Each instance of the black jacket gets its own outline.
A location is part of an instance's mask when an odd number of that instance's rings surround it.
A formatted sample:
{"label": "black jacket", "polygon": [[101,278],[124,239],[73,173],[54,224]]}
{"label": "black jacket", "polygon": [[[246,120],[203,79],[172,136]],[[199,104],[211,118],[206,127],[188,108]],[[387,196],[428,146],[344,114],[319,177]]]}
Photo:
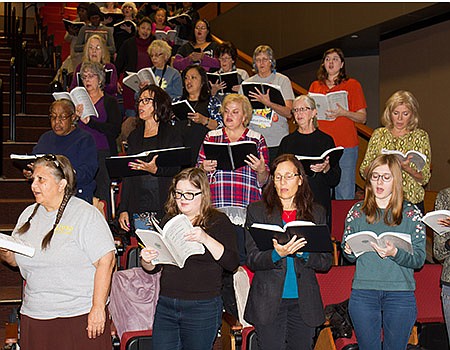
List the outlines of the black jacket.
{"label": "black jacket", "polygon": [[[286,271],[286,258],[273,264],[272,257],[272,250],[264,251],[259,250],[249,232],[249,227],[254,223],[276,224],[283,227],[281,213],[276,213],[272,216],[268,215],[265,205],[261,200],[250,204],[247,209],[247,218],[245,226],[247,257],[247,264],[250,269],[255,272],[247,301],[244,317],[246,321],[255,325],[264,325],[272,322],[277,315],[281,303]],[[298,302],[302,319],[309,327],[317,327],[325,321],[320,289],[314,272],[319,271],[326,271],[331,267],[332,259],[331,253],[310,253],[307,262],[299,258],[294,259],[299,293]],[[315,203],[313,213],[316,225],[325,223],[325,209]]]}

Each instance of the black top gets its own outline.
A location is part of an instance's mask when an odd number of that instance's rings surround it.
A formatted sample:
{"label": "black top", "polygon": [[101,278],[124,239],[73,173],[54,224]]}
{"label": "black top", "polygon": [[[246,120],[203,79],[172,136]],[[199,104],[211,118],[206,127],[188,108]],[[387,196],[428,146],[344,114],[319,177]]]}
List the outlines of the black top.
{"label": "black top", "polygon": [[[155,175],[150,174],[140,176],[128,177],[123,179],[122,192],[118,213],[126,211],[131,215],[133,213],[139,213],[145,211],[152,211],[157,212],[158,219],[162,218],[164,212],[163,207],[166,201],[168,193],[168,189],[172,181],[172,177],[180,171],[180,167],[159,167]],[[154,149],[159,149],[182,146],[182,140],[175,127],[168,124],[160,123],[158,133],[154,138],[144,138],[144,124],[139,125],[128,137],[128,154],[135,154],[152,149],[146,148],[154,145]]]}
{"label": "black top", "polygon": [[[336,146],[335,145],[332,137],[325,133],[317,129],[312,134],[302,134],[296,130],[292,133],[284,137],[281,142],[278,151],[278,155],[285,154],[303,155],[310,156],[319,156],[325,151]],[[340,180],[341,170],[338,163],[325,174],[323,172],[319,173],[313,173],[313,175],[308,177],[309,184],[314,195],[315,201],[325,207],[327,211],[328,223],[330,225],[331,205],[331,189],[337,185]]]}
{"label": "black top", "polygon": [[[160,295],[172,298],[176,298],[188,300],[200,300],[209,299],[221,295],[222,281],[222,270],[233,271],[239,266],[239,257],[233,225],[226,215],[218,211],[214,211],[212,218],[208,221],[205,230],[209,235],[221,243],[225,249],[223,254],[217,262],[206,248],[204,255],[193,255],[187,259],[183,269],[173,265],[163,265],[160,283]],[[163,225],[171,218],[166,216],[162,222]]]}

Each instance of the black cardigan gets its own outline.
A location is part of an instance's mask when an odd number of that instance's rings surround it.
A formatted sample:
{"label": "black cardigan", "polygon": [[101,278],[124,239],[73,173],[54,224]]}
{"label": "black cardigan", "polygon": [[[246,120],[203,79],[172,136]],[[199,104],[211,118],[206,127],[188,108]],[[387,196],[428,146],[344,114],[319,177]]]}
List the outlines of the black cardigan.
{"label": "black cardigan", "polygon": [[[122,191],[119,208],[119,213],[127,211],[130,215],[139,211],[140,204],[142,177],[153,176],[158,177],[160,207],[158,211],[158,219],[161,219],[163,214],[163,207],[167,198],[169,189],[173,176],[177,174],[181,169],[180,167],[158,167],[156,175],[146,175],[123,178]],[[158,149],[183,146],[182,139],[178,132],[178,129],[171,125],[160,123],[157,136]],[[148,150],[143,148],[144,136],[144,125],[140,124],[128,137],[128,154],[136,154]]]}

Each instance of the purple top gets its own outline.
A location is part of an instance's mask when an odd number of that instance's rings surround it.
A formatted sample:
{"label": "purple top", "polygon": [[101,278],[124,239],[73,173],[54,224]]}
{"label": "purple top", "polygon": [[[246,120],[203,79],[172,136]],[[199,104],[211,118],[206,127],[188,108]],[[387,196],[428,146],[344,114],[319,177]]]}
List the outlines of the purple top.
{"label": "purple top", "polygon": [[[117,86],[118,76],[117,71],[115,65],[110,63],[107,63],[104,65],[105,73],[110,75],[110,79],[109,84],[105,84],[104,91],[106,93],[110,95],[115,96],[117,95]],[[78,86],[78,81],[77,76],[81,69],[82,62],[76,68],[75,72],[74,72],[72,81],[69,90],[70,91],[74,88]],[[111,70],[113,70],[109,73],[106,73]]]}
{"label": "purple top", "polygon": [[[96,144],[97,150],[109,150],[109,144],[106,135],[97,130],[93,129],[87,125],[80,121],[79,124],[80,127],[92,135],[94,139]],[[90,118],[96,118],[96,121],[100,123],[105,123],[107,120],[107,115],[104,103],[104,97],[102,97],[94,104],[99,116],[98,119],[94,116]]]}

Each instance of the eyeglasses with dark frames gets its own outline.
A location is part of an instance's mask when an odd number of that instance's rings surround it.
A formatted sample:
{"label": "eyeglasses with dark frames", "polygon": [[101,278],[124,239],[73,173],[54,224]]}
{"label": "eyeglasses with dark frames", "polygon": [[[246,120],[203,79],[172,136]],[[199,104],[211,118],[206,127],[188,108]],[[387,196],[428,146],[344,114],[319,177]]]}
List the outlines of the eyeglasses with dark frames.
{"label": "eyeglasses with dark frames", "polygon": [[72,116],[73,116],[73,114],[67,115],[54,115],[50,114],[49,117],[49,119],[53,121],[55,120],[60,121],[64,121],[68,119]]}
{"label": "eyeglasses with dark frames", "polygon": [[311,108],[309,107],[301,107],[299,108],[294,108],[290,111],[294,114],[294,113],[298,113],[298,114],[307,112],[311,110]]}
{"label": "eyeglasses with dark frames", "polygon": [[380,179],[385,183],[392,181],[393,177],[392,174],[385,173],[385,174],[372,173],[370,179],[372,180],[370,181],[378,182],[379,178]]}
{"label": "eyeglasses with dark frames", "polygon": [[283,175],[281,174],[275,174],[273,177],[273,181],[277,182],[281,182],[284,178],[286,181],[290,181],[294,179],[296,177],[301,175],[297,173],[293,173],[289,172]]}
{"label": "eyeglasses with dark frames", "polygon": [[141,103],[145,104],[143,105],[148,105],[150,102],[151,100],[153,103],[154,99],[154,98],[149,97],[145,97],[140,99],[137,101],[138,106]]}
{"label": "eyeglasses with dark frames", "polygon": [[63,176],[64,177],[65,177],[64,172],[59,161],[57,159],[56,155],[52,154],[46,154],[41,157],[42,158],[46,161],[51,162],[55,165],[57,169],[59,169]]}
{"label": "eyeglasses with dark frames", "polygon": [[202,193],[201,191],[199,192],[194,193],[192,192],[188,192],[174,191],[174,193],[173,194],[175,199],[179,199],[184,198],[189,201],[192,201],[194,198]]}

